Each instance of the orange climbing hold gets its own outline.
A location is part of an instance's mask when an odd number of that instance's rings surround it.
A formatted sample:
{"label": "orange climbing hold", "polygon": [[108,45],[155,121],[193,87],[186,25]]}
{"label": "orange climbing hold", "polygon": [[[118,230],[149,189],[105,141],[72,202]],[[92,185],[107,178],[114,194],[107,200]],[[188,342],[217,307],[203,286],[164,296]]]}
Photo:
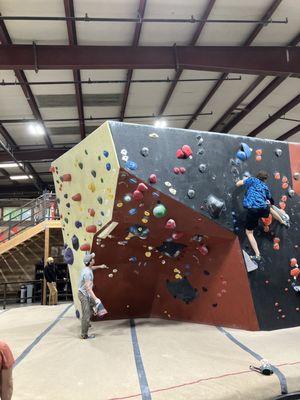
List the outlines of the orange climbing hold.
{"label": "orange climbing hold", "polygon": [[81,201],[81,195],[82,194],[78,193],[74,195],[73,194],[72,199],[74,201]]}
{"label": "orange climbing hold", "polygon": [[256,156],[256,161],[261,161],[262,159],[263,158],[259,155]]}
{"label": "orange climbing hold", "polygon": [[71,181],[72,179],[71,174],[64,174],[62,177],[63,182]]}
{"label": "orange climbing hold", "polygon": [[298,268],[294,268],[290,271],[290,275],[297,278],[298,277],[300,273],[300,269]]}
{"label": "orange climbing hold", "polygon": [[261,218],[262,221],[265,226],[270,226],[272,222],[272,214],[268,214],[270,215],[266,218]]}
{"label": "orange climbing hold", "polygon": [[285,176],[283,176],[282,181],[282,183],[284,183],[288,182],[288,178]]}
{"label": "orange climbing hold", "polygon": [[274,174],[274,178],[277,180],[280,180],[281,177],[279,172],[275,172]]}
{"label": "orange climbing hold", "polygon": [[91,217],[94,217],[95,215],[95,210],[91,208],[90,209],[89,207],[88,212]]}
{"label": "orange climbing hold", "polygon": [[55,173],[55,166],[51,166],[49,170],[49,172],[53,173],[54,171]]}
{"label": "orange climbing hold", "polygon": [[91,233],[95,233],[97,232],[97,228],[96,225],[91,225],[86,227],[86,232]]}
{"label": "orange climbing hold", "polygon": [[256,155],[261,156],[263,152],[262,153],[262,149],[257,149],[256,151]]}

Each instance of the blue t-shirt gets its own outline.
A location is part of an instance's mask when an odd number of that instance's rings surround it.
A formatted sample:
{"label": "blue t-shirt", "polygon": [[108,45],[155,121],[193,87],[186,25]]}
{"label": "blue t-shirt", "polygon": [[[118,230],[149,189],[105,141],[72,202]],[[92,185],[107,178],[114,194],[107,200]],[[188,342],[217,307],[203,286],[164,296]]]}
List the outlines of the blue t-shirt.
{"label": "blue t-shirt", "polygon": [[266,184],[257,178],[250,177],[243,181],[246,188],[246,193],[243,202],[243,206],[248,209],[250,208],[259,209],[264,209],[268,207],[267,200],[271,199],[271,194]]}
{"label": "blue t-shirt", "polygon": [[79,283],[79,287],[78,288],[81,293],[86,296],[89,296],[89,294],[86,289],[85,284],[88,281],[92,282],[91,283],[91,289],[93,286],[93,278],[94,278],[92,269],[88,267],[84,267],[81,272]]}

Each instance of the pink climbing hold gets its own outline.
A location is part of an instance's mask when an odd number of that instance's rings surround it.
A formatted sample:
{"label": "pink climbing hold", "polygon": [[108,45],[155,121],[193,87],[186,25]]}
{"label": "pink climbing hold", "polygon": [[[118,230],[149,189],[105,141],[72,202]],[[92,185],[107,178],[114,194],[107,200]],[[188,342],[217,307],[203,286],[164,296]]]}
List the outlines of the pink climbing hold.
{"label": "pink climbing hold", "polygon": [[279,243],[274,243],[273,248],[275,250],[279,250],[280,248]]}
{"label": "pink climbing hold", "polygon": [[280,180],[281,177],[279,172],[275,172],[274,174],[274,178],[277,180]]}
{"label": "pink climbing hold", "polygon": [[287,196],[285,195],[284,194],[281,198],[282,203],[283,202],[286,202],[287,200]]}
{"label": "pink climbing hold", "polygon": [[295,258],[291,258],[290,261],[290,266],[293,267],[298,265],[297,259]]}
{"label": "pink climbing hold", "polygon": [[183,232],[175,232],[172,234],[172,238],[173,240],[177,240],[183,237]]}
{"label": "pink climbing hold", "polygon": [[88,211],[89,215],[92,217],[96,216],[95,215],[95,210],[93,208],[89,208]]}
{"label": "pink climbing hold", "polygon": [[83,251],[90,251],[91,247],[90,244],[86,243],[84,243],[84,244],[80,246],[80,250]]}
{"label": "pink climbing hold", "polygon": [[180,173],[180,169],[178,167],[174,167],[173,170],[174,173],[178,175]]}
{"label": "pink climbing hold", "polygon": [[276,237],[273,239],[274,244],[275,243],[280,243],[280,238]]}
{"label": "pink climbing hold", "polygon": [[72,179],[71,174],[64,174],[62,177],[63,182],[71,181]]}
{"label": "pink climbing hold", "polygon": [[139,183],[139,184],[137,188],[138,191],[143,192],[147,191],[148,189],[148,187],[143,183]]}
{"label": "pink climbing hold", "polygon": [[176,227],[176,222],[172,219],[170,219],[166,222],[165,227],[167,229],[175,229]]}
{"label": "pink climbing hold", "polygon": [[81,195],[82,194],[78,193],[74,195],[73,194],[72,199],[74,201],[81,201]]}
{"label": "pink climbing hold", "polygon": [[282,185],[282,189],[284,189],[284,190],[288,188],[288,183],[284,182]]}
{"label": "pink climbing hold", "polygon": [[86,232],[91,233],[95,233],[97,232],[97,228],[96,225],[91,225],[86,227]]}
{"label": "pink climbing hold", "polygon": [[51,166],[49,170],[49,172],[53,173],[54,172],[56,171],[55,166]]}
{"label": "pink climbing hold", "polygon": [[282,183],[284,183],[288,182],[288,178],[285,176],[283,176],[282,181]]}
{"label": "pink climbing hold", "polygon": [[185,155],[183,151],[181,150],[183,149],[178,149],[176,153],[176,157],[180,159],[185,158]]}
{"label": "pink climbing hold", "polygon": [[201,254],[205,256],[206,255],[208,254],[208,250],[207,246],[203,244],[203,245],[198,246],[197,249]]}
{"label": "pink climbing hold", "polygon": [[189,157],[193,154],[191,147],[189,145],[185,145],[183,146],[182,147],[182,151],[187,159]]}
{"label": "pink climbing hold", "polygon": [[186,172],[186,168],[182,167],[179,168],[181,174],[184,174]]}
{"label": "pink climbing hold", "polygon": [[138,201],[142,200],[143,198],[144,197],[142,192],[138,190],[135,190],[133,193],[133,198]]}
{"label": "pink climbing hold", "polygon": [[157,183],[157,178],[155,174],[151,174],[149,178],[149,182],[153,184]]}
{"label": "pink climbing hold", "polygon": [[285,210],[286,206],[286,203],[282,201],[279,202],[279,207],[283,210]]}

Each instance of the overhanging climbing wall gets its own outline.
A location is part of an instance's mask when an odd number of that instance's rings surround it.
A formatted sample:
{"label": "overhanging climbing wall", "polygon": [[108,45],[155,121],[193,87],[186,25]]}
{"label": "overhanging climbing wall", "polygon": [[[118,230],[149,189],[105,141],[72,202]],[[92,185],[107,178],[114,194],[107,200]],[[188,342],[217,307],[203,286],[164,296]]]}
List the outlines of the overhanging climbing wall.
{"label": "overhanging climbing wall", "polygon": [[[81,268],[84,251],[90,247],[96,254],[96,263],[105,263],[109,269],[95,272],[95,290],[109,311],[111,318],[144,317],[151,316],[253,329],[274,329],[298,325],[300,321],[299,296],[292,285],[297,283],[291,275],[290,259],[299,257],[299,236],[300,210],[297,186],[300,145],[220,134],[172,129],[158,129],[148,126],[108,122],[74,148],[54,162],[52,168],[63,221],[64,239],[66,243],[66,257],[75,258],[70,266],[73,290],[76,299],[78,274]],[[276,203],[290,214],[292,227],[288,230],[273,222],[266,233],[262,224],[256,233],[264,258],[258,270],[247,273],[244,263],[241,249],[250,250],[244,235],[244,212],[242,205],[243,189],[236,189],[235,180],[247,174],[255,175],[262,168],[270,173],[269,185]],[[296,182],[295,193],[291,189]]]}

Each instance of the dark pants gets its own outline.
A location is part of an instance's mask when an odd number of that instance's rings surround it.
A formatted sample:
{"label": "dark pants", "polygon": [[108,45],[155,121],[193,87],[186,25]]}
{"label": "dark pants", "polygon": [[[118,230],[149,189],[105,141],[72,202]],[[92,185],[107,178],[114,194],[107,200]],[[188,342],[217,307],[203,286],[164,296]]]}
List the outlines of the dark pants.
{"label": "dark pants", "polygon": [[246,222],[246,226],[245,226],[247,230],[252,231],[256,228],[257,228],[258,224],[260,218],[266,218],[268,217],[270,212],[270,208],[268,206],[267,208],[261,209],[252,209],[254,208],[247,209]]}
{"label": "dark pants", "polygon": [[91,307],[95,306],[95,302],[93,298],[86,296],[81,292],[79,290],[78,295],[79,299],[81,303],[82,312],[81,319],[81,334],[83,335],[87,335],[88,333],[89,326],[90,322],[91,311]]}

